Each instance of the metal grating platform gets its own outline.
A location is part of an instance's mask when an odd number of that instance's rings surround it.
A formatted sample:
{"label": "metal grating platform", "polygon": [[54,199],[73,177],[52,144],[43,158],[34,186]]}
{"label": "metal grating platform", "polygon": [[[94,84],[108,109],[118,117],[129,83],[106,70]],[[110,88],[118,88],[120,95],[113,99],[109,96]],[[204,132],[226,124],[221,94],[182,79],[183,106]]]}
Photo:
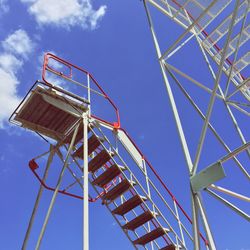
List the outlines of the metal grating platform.
{"label": "metal grating platform", "polygon": [[54,139],[59,140],[69,133],[71,128],[78,121],[80,113],[86,110],[86,106],[82,104],[78,103],[71,98],[65,97],[60,93],[49,88],[45,88],[39,85],[34,89],[30,93],[25,99],[13,118],[13,120],[21,124],[22,127],[35,131],[41,134]]}

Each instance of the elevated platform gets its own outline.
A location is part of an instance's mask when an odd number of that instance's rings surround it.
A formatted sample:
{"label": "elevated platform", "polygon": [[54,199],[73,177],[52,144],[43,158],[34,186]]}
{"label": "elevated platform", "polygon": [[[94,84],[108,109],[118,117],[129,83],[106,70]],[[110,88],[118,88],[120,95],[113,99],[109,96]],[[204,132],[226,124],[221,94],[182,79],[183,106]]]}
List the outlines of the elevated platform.
{"label": "elevated platform", "polygon": [[[71,140],[66,136],[70,137],[72,128],[76,123],[83,112],[87,111],[87,105],[80,101],[64,93],[67,92],[62,93],[41,83],[36,85],[31,89],[20,105],[12,115],[11,120],[15,122],[19,125],[23,127],[39,133],[43,135],[56,140],[62,140],[65,136],[65,142],[67,143]],[[80,129],[78,133],[77,139],[83,138],[80,134],[82,130]]]}

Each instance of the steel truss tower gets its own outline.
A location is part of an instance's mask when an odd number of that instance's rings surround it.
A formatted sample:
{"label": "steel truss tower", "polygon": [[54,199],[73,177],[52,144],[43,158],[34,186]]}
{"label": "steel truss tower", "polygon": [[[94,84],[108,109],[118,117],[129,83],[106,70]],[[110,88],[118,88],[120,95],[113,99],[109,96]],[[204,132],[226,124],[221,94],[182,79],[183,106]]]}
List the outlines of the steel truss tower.
{"label": "steel truss tower", "polygon": [[[238,206],[238,199],[249,203],[249,196],[236,192],[230,184],[226,182],[225,174],[228,170],[228,164],[240,171],[241,179],[237,183],[246,182],[249,186],[249,162],[250,154],[249,129],[250,83],[249,72],[250,55],[249,48],[250,28],[248,13],[250,8],[250,0],[213,0],[206,1],[200,0],[143,0],[144,5],[162,74],[179,135],[190,176],[190,189],[192,200],[194,249],[201,249],[199,233],[199,228],[202,224],[207,237],[209,249],[216,249],[216,244],[213,237],[202,198],[204,192],[219,201],[246,220],[250,220],[249,214]],[[197,113],[203,122],[198,133],[198,140],[191,146],[185,133],[186,125],[180,114],[187,107],[177,108],[180,95],[174,96],[175,89],[179,90]],[[215,159],[207,147],[206,141],[211,141],[213,137],[218,143],[213,145],[220,152],[225,152]],[[194,57],[200,58],[200,75],[193,76],[192,71]],[[170,19],[175,22],[180,33],[176,35],[177,31],[167,29],[167,23]],[[201,160],[202,154],[205,150],[207,161],[205,165]],[[224,127],[224,131],[220,134],[221,126],[216,119],[212,119],[214,114]],[[189,72],[181,66],[189,63]],[[205,92],[197,98],[196,90]],[[226,183],[226,187],[215,185],[218,180],[221,184]],[[235,203],[231,202],[231,197],[235,197]],[[203,80],[198,78],[204,73]],[[187,54],[186,49],[193,51]],[[176,61],[182,62],[175,66]],[[226,129],[231,126],[231,132]]]}
{"label": "steel truss tower", "polygon": [[[217,249],[209,224],[203,199],[205,193],[221,202],[248,221],[250,216],[239,207],[237,201],[234,205],[228,197],[233,197],[249,203],[249,197],[234,190],[228,185],[224,187],[213,184],[218,181],[223,183],[229,164],[240,172],[243,180],[249,182],[249,174],[247,170],[250,154],[248,133],[249,127],[248,123],[250,94],[248,73],[249,65],[249,52],[246,48],[249,37],[249,26],[247,17],[249,10],[249,1],[220,0],[216,1],[180,0],[143,0],[163,76],[189,172],[192,202],[193,222],[163,180],[125,130],[121,128],[118,108],[89,72],[49,53],[45,55],[42,80],[35,83],[12,115],[10,121],[42,136],[49,146],[47,151],[36,156],[29,162],[29,167],[40,183],[40,187],[23,243],[22,250],[26,249],[35,218],[39,215],[37,211],[44,189],[50,190],[53,194],[38,237],[35,249],[40,249],[56,199],[61,195],[83,200],[83,250],[89,250],[89,225],[88,204],[100,199],[135,249],[152,249],[168,250],[191,249]],[[170,61],[185,51],[194,42],[204,60],[204,64],[211,78],[197,79]],[[182,110],[177,108],[178,99],[174,93],[177,87],[201,118],[202,124],[195,147],[187,139],[186,127],[181,116]],[[162,33],[158,37],[157,28],[162,29],[162,24],[158,26],[154,17],[159,13],[164,17],[171,18],[184,29],[173,44],[164,43]],[[223,120],[227,114],[231,123],[222,121],[227,125],[232,124],[232,132],[228,133],[227,126],[221,134],[221,126],[211,119],[218,110],[219,118],[224,107]],[[216,151],[215,157],[208,151],[206,141],[213,137],[218,143],[213,151]],[[207,160],[205,164],[201,157],[207,151]],[[197,100],[195,87],[202,91]],[[203,226],[206,238],[200,232],[201,223]],[[184,62],[184,57],[181,56],[179,62]],[[193,83],[189,89],[187,83]],[[192,65],[192,61],[189,57],[189,64]],[[195,149],[194,156],[190,153]],[[46,164],[42,161],[46,157]],[[212,30],[208,33],[205,29]]]}

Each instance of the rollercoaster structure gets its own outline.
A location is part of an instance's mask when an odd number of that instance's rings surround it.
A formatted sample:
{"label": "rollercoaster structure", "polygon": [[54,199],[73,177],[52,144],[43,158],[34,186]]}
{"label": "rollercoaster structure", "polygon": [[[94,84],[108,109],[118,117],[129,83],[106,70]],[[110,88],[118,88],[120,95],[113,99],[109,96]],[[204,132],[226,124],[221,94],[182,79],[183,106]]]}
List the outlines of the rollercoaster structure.
{"label": "rollercoaster structure", "polygon": [[[248,72],[250,55],[248,41],[250,34],[248,15],[250,7],[250,0],[228,0],[215,1],[187,0],[144,0],[143,2],[161,70],[189,172],[193,218],[189,217],[179,202],[129,135],[121,126],[118,108],[98,83],[91,73],[50,53],[45,54],[41,81],[36,81],[10,118],[11,122],[39,134],[49,144],[49,149],[35,157],[29,162],[29,166],[34,175],[40,183],[40,187],[23,243],[22,249],[26,249],[41,197],[44,189],[52,191],[53,195],[36,244],[35,249],[40,248],[50,216],[58,194],[68,196],[83,201],[83,250],[89,250],[89,203],[101,200],[135,249],[159,249],[164,250],[187,249],[217,249],[208,220],[202,198],[204,192],[222,203],[248,221],[250,216],[236,204],[238,199],[248,203],[250,198],[231,189],[229,184],[225,187],[216,185],[218,181],[224,183],[227,164],[231,164],[242,173],[242,178],[249,182],[249,174],[246,167],[249,163],[250,152],[247,132],[241,128],[238,113],[249,119],[250,86]],[[201,118],[202,125],[197,144],[190,146],[185,134],[185,125],[177,108],[178,98],[174,96],[172,83],[176,86]],[[182,54],[191,42],[195,42],[199,52],[204,59],[204,65],[211,77],[209,82],[205,76],[203,81],[199,81],[188,72],[185,72],[171,61],[175,57],[183,58]],[[233,144],[229,139],[231,135],[220,135],[211,121],[212,112],[216,112],[217,99],[233,126],[233,131],[239,139]],[[173,20],[183,29],[173,44],[163,40],[162,34],[159,38],[157,32],[163,25],[158,24],[159,16]],[[213,137],[218,142],[215,146],[226,152],[221,157],[214,159],[208,155],[208,163],[200,161],[202,153],[206,149],[205,137]],[[196,89],[186,87],[187,82],[203,91],[209,97],[198,101],[194,99]],[[47,181],[52,165],[57,166],[57,180],[55,185],[50,185]],[[66,171],[70,174],[71,178],[64,182],[64,176]],[[235,204],[228,200],[227,196],[236,198]],[[90,194],[89,184],[97,194]],[[195,148],[195,154],[191,155],[191,148]],[[46,165],[41,159],[47,156]],[[71,91],[66,87],[72,85]]]}

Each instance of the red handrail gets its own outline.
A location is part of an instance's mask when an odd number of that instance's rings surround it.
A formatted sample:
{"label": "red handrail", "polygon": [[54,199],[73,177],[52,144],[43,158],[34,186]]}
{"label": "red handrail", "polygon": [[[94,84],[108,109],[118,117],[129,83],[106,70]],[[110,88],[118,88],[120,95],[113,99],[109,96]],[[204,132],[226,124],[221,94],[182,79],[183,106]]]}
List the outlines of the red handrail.
{"label": "red handrail", "polygon": [[[45,53],[44,57],[44,61],[42,71],[42,78],[45,83],[50,86],[52,85],[51,83],[46,80],[46,72],[47,68],[51,68],[52,67],[48,66],[49,59],[51,58],[61,63],[70,69],[70,78],[72,77],[72,67],[82,72],[90,77],[90,78],[97,87],[101,92],[104,96],[105,99],[107,99],[111,106],[114,108],[117,120],[117,121],[113,123],[113,125],[115,128],[119,128],[121,124],[120,122],[120,118],[119,111],[117,107],[111,99],[104,90],[98,83],[91,73],[86,70],[71,63],[66,61],[63,59],[56,56],[51,53]],[[67,75],[66,77],[65,75],[66,79],[69,78]],[[61,74],[60,72],[57,73]]]}
{"label": "red handrail", "polygon": [[[120,127],[121,128],[117,128],[113,127],[115,129],[120,130],[125,133],[133,145],[137,150],[141,156],[145,161],[156,177],[159,181],[163,187],[171,197],[183,214],[191,224],[193,224],[192,220],[189,216],[185,211],[171,191],[168,188],[160,176],[151,164],[143,154],[139,148],[131,137],[126,130]],[[110,123],[102,119],[97,118],[99,117],[94,117],[92,114],[92,117],[108,125],[113,126]],[[209,245],[209,244],[205,237],[200,233],[199,232],[200,237],[201,237],[205,244],[205,245]]]}
{"label": "red handrail", "polygon": [[[51,187],[46,184],[36,172],[36,168],[37,170],[39,167],[39,166],[35,161],[33,158],[29,163],[29,167],[32,172],[38,180],[42,186],[46,189],[51,191],[55,191],[56,189]],[[75,198],[83,200],[84,197],[68,192],[64,190],[58,190],[58,193]],[[90,197],[88,198],[89,202],[95,202],[100,198],[107,192],[103,191],[99,194],[99,195],[94,198]],[[105,189],[108,190],[114,185],[112,184],[110,184],[106,186]]]}

